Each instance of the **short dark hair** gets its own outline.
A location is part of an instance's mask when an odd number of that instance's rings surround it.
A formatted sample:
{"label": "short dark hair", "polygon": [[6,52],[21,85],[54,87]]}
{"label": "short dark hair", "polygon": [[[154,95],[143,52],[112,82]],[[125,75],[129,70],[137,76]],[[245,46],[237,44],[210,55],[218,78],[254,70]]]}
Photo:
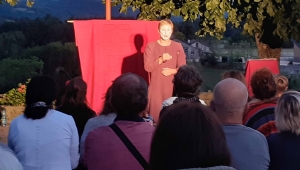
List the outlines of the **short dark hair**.
{"label": "short dark hair", "polygon": [[[37,76],[32,78],[27,87],[25,100],[26,98],[26,105],[25,109],[24,114],[26,118],[35,119],[40,119],[46,116],[48,110],[52,108],[52,103],[55,99],[55,83],[53,79],[47,76]],[[32,105],[37,102],[43,102],[47,105],[45,106],[47,107],[43,106],[32,107]]]}
{"label": "short dark hair", "polygon": [[150,169],[155,170],[182,169],[189,168],[210,167],[222,165],[229,166],[231,161],[229,149],[228,149],[225,136],[221,124],[212,111],[208,107],[201,104],[183,101],[179,103],[171,105],[170,107],[166,109],[165,115],[163,115],[154,134],[151,147],[150,162]]}
{"label": "short dark hair", "polygon": [[277,90],[276,83],[274,77],[272,73],[269,69],[265,68],[263,68],[258,70],[252,75],[251,79],[251,83],[250,84],[255,98],[262,100],[267,99],[269,99],[276,96],[275,95]]}
{"label": "short dark hair", "polygon": [[202,78],[201,78],[200,74],[195,66],[188,65],[184,65],[179,68],[177,72],[174,76],[173,85],[174,83],[174,88],[179,98],[180,97],[184,97],[197,96],[200,94],[202,82]]}
{"label": "short dark hair", "polygon": [[120,76],[115,79],[112,85],[111,98],[111,102],[112,106],[115,110],[118,115],[137,115],[146,109],[148,102],[148,87],[146,82],[144,79],[137,75],[132,73],[127,73]]}

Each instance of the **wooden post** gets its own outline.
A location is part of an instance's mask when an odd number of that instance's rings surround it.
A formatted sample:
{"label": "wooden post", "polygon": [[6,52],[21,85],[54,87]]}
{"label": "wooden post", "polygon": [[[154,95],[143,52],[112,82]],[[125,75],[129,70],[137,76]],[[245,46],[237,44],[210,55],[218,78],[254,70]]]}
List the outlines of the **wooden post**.
{"label": "wooden post", "polygon": [[106,0],[106,20],[111,20],[111,0]]}

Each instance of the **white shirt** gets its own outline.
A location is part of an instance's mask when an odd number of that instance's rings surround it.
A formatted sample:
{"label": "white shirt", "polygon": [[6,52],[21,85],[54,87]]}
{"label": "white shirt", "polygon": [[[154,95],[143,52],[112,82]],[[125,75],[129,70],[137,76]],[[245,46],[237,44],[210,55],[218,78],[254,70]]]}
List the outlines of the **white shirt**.
{"label": "white shirt", "polygon": [[79,158],[79,141],[77,129],[74,121],[72,117],[63,113],[59,112],[55,110],[49,110],[47,114],[44,118],[34,120],[28,119],[22,114],[12,121],[9,132],[8,140],[8,144],[11,149],[16,153],[16,155],[23,166],[24,170],[70,170],[76,168],[78,164]]}
{"label": "white shirt", "polygon": [[3,145],[5,144],[0,143],[0,170],[23,170],[23,168],[19,161],[16,157],[14,153],[7,147],[9,146]]}

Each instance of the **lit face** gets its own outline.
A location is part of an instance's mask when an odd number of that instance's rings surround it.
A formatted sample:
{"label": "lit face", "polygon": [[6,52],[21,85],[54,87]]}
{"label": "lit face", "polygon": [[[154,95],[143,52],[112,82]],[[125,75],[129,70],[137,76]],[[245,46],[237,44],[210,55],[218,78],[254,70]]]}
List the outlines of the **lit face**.
{"label": "lit face", "polygon": [[173,30],[171,26],[172,25],[165,24],[167,25],[162,25],[159,29],[159,31],[161,39],[165,40],[169,40],[172,34]]}

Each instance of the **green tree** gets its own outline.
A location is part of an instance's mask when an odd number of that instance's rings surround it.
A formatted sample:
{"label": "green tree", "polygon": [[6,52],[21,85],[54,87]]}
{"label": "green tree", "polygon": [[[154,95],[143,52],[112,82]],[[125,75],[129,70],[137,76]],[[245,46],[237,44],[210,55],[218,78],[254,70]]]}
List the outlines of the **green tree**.
{"label": "green tree", "polygon": [[36,57],[32,57],[28,59],[12,59],[10,58],[1,60],[0,63],[0,93],[3,93],[9,90],[14,87],[15,87],[16,84],[21,83],[19,82],[25,83],[27,79],[40,74],[43,67],[43,62],[37,58]]}
{"label": "green tree", "polygon": [[[243,27],[243,33],[248,34],[257,38],[258,42],[265,44],[271,49],[281,48],[283,42],[291,39],[292,38],[299,42],[300,40],[300,0],[151,0],[115,0],[112,5],[122,5],[119,12],[126,12],[130,6],[134,12],[137,8],[140,12],[138,17],[139,19],[156,20],[160,18],[169,17],[172,15],[177,16],[182,16],[183,20],[187,21],[188,20],[195,21],[200,15],[199,26],[199,30],[195,33],[198,35],[207,35],[214,36],[220,39],[226,30],[226,24],[231,23],[235,28]],[[270,57],[264,55],[260,55],[264,57]]]}
{"label": "green tree", "polygon": [[183,33],[186,37],[188,39],[195,39],[196,37],[195,32],[197,31],[195,27],[192,22],[188,21],[186,22],[181,22],[178,27],[179,31]]}
{"label": "green tree", "polygon": [[[19,3],[20,0],[0,0],[0,4],[4,4],[2,3],[5,2],[11,5],[11,6],[15,6],[18,2]],[[26,3],[26,4],[28,7],[32,7],[32,6],[34,3],[34,1],[32,0],[27,0]]]}
{"label": "green tree", "polygon": [[23,49],[24,44],[26,40],[25,41],[25,37],[23,33],[19,31],[14,31],[10,32],[2,33],[0,35],[0,60],[6,58],[18,58],[20,55]]}
{"label": "green tree", "polygon": [[187,39],[185,35],[181,32],[174,32],[174,35],[173,33],[174,38],[176,38],[182,41],[186,41]]}
{"label": "green tree", "polygon": [[48,43],[60,41],[64,43],[67,42],[73,42],[75,41],[74,36],[74,30],[73,25],[67,23],[62,21],[58,18],[50,15],[46,15],[46,16],[32,20],[28,19],[29,18],[24,18],[16,20],[16,22],[6,22],[1,25],[0,26],[0,33],[5,33],[15,31],[20,31],[24,34],[25,38],[24,48],[29,47],[31,48],[37,46],[43,46],[48,44]]}
{"label": "green tree", "polygon": [[40,59],[44,62],[44,66],[42,72],[44,74],[54,78],[55,74],[55,69],[58,67],[64,67],[65,70],[69,73],[70,77],[72,77],[80,75],[80,66],[77,48],[75,44],[76,43],[66,43],[64,44],[60,42],[53,42],[44,46],[38,47],[30,48],[24,51],[22,58],[27,58],[33,56],[37,57]]}

